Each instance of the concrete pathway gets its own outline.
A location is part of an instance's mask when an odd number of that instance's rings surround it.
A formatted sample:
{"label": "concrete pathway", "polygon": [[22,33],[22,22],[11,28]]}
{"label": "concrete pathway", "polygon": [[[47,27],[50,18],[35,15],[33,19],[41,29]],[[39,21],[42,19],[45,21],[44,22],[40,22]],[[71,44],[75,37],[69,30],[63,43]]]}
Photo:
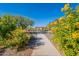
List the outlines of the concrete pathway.
{"label": "concrete pathway", "polygon": [[[33,51],[32,56],[60,56],[60,54],[54,46],[47,37],[43,34],[37,34],[36,38],[37,36],[37,40],[39,40],[40,45],[35,47],[35,49]],[[41,39],[38,39],[39,38]],[[42,44],[41,45],[41,43],[42,43]]]}

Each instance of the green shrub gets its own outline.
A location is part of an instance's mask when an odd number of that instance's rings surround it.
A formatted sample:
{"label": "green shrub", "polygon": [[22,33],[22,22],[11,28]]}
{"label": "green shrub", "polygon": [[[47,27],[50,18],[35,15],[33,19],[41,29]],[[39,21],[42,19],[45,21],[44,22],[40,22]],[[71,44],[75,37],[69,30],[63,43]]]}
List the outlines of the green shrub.
{"label": "green shrub", "polygon": [[29,29],[26,27],[29,26],[33,25],[32,20],[29,19],[24,17],[18,16],[4,15],[5,16],[1,16],[0,19],[0,47],[8,47],[6,48],[11,47],[18,47],[22,46],[26,44],[28,44],[29,38],[30,40],[30,35],[27,33],[26,33],[25,29]]}

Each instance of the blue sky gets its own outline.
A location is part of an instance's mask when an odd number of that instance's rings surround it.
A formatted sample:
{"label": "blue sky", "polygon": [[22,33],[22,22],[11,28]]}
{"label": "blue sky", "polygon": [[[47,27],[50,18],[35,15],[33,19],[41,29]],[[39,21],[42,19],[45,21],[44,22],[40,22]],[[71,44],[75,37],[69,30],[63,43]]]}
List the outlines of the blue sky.
{"label": "blue sky", "polygon": [[[65,5],[61,3],[15,3],[17,4],[13,3],[4,4],[6,3],[2,4],[0,4],[0,15],[6,14],[19,15],[28,17],[35,21],[35,26],[44,26],[48,24],[50,22],[62,16],[63,16],[63,12],[61,12],[61,8]],[[73,8],[77,5],[79,4],[70,4]]]}

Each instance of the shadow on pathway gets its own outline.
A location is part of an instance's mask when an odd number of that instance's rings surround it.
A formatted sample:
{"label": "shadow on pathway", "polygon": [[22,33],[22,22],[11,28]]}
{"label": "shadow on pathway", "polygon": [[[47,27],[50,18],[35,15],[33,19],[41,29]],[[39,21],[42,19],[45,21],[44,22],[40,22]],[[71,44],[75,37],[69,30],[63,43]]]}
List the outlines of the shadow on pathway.
{"label": "shadow on pathway", "polygon": [[37,38],[33,36],[32,36],[30,40],[28,45],[29,45],[30,48],[34,49],[39,46],[44,45],[44,42],[41,42],[42,38]]}

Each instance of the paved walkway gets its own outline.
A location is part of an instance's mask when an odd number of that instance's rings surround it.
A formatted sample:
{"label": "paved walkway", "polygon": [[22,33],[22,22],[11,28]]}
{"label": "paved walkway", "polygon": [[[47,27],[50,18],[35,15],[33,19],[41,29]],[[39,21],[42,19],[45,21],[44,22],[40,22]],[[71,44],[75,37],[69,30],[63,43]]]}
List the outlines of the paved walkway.
{"label": "paved walkway", "polygon": [[[60,56],[59,52],[57,50],[47,37],[43,34],[37,34],[36,38],[37,36],[37,40],[39,40],[39,45],[38,47],[37,45],[33,51],[32,56]],[[39,39],[39,38],[40,38],[41,39]]]}

